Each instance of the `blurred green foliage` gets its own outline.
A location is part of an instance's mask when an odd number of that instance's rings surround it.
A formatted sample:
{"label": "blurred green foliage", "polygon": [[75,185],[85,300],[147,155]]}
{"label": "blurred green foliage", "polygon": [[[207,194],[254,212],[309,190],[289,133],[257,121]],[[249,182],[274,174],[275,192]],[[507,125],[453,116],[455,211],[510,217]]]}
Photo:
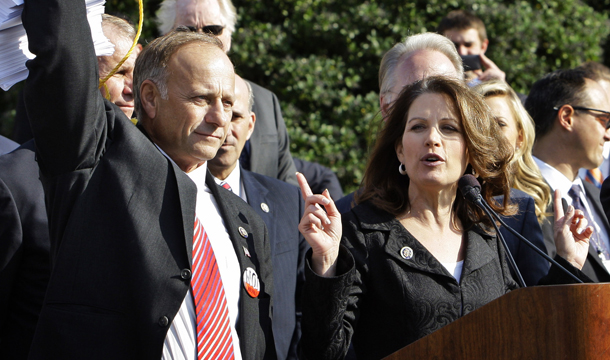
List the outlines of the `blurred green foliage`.
{"label": "blurred green foliage", "polygon": [[[587,60],[603,61],[603,48],[608,46],[610,0],[565,0],[559,1],[525,0],[519,1],[475,0],[417,0],[409,2],[389,0],[234,0],[239,19],[230,55],[239,74],[275,92],[279,97],[291,139],[291,150],[293,155],[329,166],[337,173],[346,192],[352,191],[359,184],[380,117],[378,102],[378,68],[381,57],[389,48],[409,34],[435,30],[440,19],[451,10],[462,8],[474,12],[486,23],[490,46],[487,54],[507,75],[507,79],[518,92],[526,93],[533,82],[544,74],[556,69],[573,67]],[[111,0],[106,4],[108,13],[124,15],[137,24],[137,1]],[[0,133],[10,134],[13,104],[11,91],[0,96]],[[142,44],[157,36],[153,19],[160,0],[145,0],[145,20]],[[606,65],[610,60],[609,54],[605,60]]]}

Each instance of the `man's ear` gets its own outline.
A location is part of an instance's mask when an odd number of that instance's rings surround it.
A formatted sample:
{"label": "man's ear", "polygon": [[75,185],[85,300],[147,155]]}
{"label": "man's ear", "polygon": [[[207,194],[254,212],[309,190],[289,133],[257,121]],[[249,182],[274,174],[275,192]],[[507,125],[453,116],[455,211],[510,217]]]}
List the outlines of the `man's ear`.
{"label": "man's ear", "polygon": [[256,119],[256,115],[254,112],[250,112],[250,116],[251,118],[249,122],[249,128],[247,138],[247,140],[249,140],[254,130]]}
{"label": "man's ear", "polygon": [[574,118],[574,114],[575,112],[572,106],[566,104],[561,107],[558,111],[557,117],[557,121],[560,126],[569,131],[571,131],[573,126]]}
{"label": "man's ear", "polygon": [[141,84],[140,89],[140,99],[143,110],[148,118],[153,119],[156,117],[157,111],[158,102],[160,95],[156,86],[151,80],[147,79]]}
{"label": "man's ear", "polygon": [[485,54],[488,48],[489,42],[489,41],[490,40],[486,39],[482,41],[481,47],[481,51],[484,55]]}

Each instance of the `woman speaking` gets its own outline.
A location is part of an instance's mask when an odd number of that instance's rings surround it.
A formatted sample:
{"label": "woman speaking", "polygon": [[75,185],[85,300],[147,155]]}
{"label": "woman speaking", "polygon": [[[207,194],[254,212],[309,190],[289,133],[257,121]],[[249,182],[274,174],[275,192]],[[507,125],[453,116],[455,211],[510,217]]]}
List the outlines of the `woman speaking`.
{"label": "woman speaking", "polygon": [[[509,185],[506,171],[512,152],[480,96],[456,81],[440,77],[431,77],[409,86],[402,92],[378,138],[365,172],[362,192],[356,199],[358,205],[341,218],[327,192],[317,196],[311,193],[304,177],[298,177],[306,202],[306,209],[299,228],[312,248],[307,259],[303,306],[301,349],[306,359],[342,359],[352,342],[358,359],[380,359],[518,287],[512,278],[505,259],[505,252],[482,211],[465,200],[458,191],[458,180],[465,174],[474,173],[480,180],[482,197],[500,214],[509,214],[512,210],[508,202],[499,205],[491,199],[502,194],[508,200]],[[586,260],[590,231],[582,214],[570,208],[565,215],[557,208],[556,235],[561,263],[575,273]]]}

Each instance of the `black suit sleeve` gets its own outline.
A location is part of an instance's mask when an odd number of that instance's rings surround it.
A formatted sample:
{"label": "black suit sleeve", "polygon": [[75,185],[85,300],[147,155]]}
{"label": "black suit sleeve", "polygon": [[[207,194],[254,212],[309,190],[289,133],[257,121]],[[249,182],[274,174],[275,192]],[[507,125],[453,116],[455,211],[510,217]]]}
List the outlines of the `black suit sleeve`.
{"label": "black suit sleeve", "polygon": [[87,184],[92,172],[105,150],[107,135],[114,123],[116,111],[110,103],[106,104],[98,89],[98,71],[96,58],[86,13],[85,2],[81,0],[26,0],[22,20],[28,36],[29,48],[36,58],[27,62],[29,73],[24,92],[26,108],[36,142],[36,151],[49,217],[52,257],[58,247],[75,202]]}

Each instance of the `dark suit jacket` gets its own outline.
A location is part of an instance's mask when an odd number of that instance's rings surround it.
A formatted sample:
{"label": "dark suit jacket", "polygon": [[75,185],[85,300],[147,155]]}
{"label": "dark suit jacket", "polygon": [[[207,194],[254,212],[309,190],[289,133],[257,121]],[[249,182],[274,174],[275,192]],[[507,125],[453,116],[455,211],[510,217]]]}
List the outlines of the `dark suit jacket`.
{"label": "dark suit jacket", "polygon": [[[535,212],[535,203],[533,198],[522,191],[511,188],[511,199],[518,207],[517,215],[502,217],[504,222],[540,249],[546,252],[546,249],[541,228],[538,222]],[[550,267],[550,263],[509,231],[504,227],[500,225],[500,230],[519,269],[527,286],[532,286],[537,285],[540,279],[547,275]],[[501,196],[498,201],[502,201]]]}
{"label": "dark suit jacket", "polygon": [[[197,189],[189,177],[161,153],[142,131],[130,122],[118,107],[103,99],[97,88],[98,79],[97,64],[83,0],[26,0],[22,22],[27,30],[30,50],[38,56],[27,63],[30,72],[25,89],[26,106],[36,141],[36,149],[49,217],[52,264],[53,268],[30,353],[30,359],[160,359],[167,332],[189,289],[195,207]],[[261,293],[253,299],[241,288],[237,329],[244,359],[275,359],[271,327],[271,312],[273,287],[269,244],[264,223],[242,200],[217,186],[210,175],[206,181],[217,203],[243,272],[248,266],[255,270],[261,282]],[[246,238],[239,235],[239,226],[249,234]],[[251,257],[245,255],[243,248],[248,249]]]}
{"label": "dark suit jacket", "polygon": [[253,134],[249,140],[250,146],[249,170],[253,172],[286,181],[294,185],[298,185],[296,178],[296,169],[290,153],[290,143],[284,120],[282,116],[279,100],[275,94],[268,90],[252,82],[248,81],[252,88],[254,98],[253,111],[256,115],[256,125]]}
{"label": "dark suit jacket", "polygon": [[[511,276],[504,258],[504,250],[497,239],[479,230],[469,230],[462,275],[459,283],[431,253],[401,225],[395,217],[365,202],[343,215],[343,247],[339,256],[336,277],[322,278],[314,274],[306,263],[306,280],[304,292],[301,347],[305,359],[341,359],[352,340],[358,359],[380,359],[489,302],[518,287]],[[404,259],[400,250],[408,246],[413,252],[413,258]]]}
{"label": "dark suit jacket", "polygon": [[[593,246],[589,246],[589,253],[586,261],[582,269],[582,272],[595,282],[610,282],[610,275],[602,263]],[[556,249],[554,241],[553,229],[554,225],[554,216],[550,215],[542,225],[542,229],[544,240],[549,256],[554,257],[556,254]],[[589,205],[595,209],[600,214],[604,213],[602,205],[600,201],[600,190],[593,185],[583,181],[584,188]],[[598,224],[602,227],[610,230],[610,226],[607,219],[604,219],[603,224]],[[547,211],[552,214],[554,213],[554,202],[551,203]]]}
{"label": "dark suit jacket", "polygon": [[47,216],[44,204],[44,194],[34,153],[35,143],[31,140],[11,153],[0,157],[0,359],[26,359],[29,351],[50,274],[49,251],[49,238]]}
{"label": "dark suit jacket", "polygon": [[14,150],[15,149],[19,146],[19,144],[3,136],[0,136],[0,155],[7,153]]}
{"label": "dark suit jacket", "polygon": [[[273,329],[276,351],[278,359],[297,359],[297,344],[300,338],[300,325],[301,311],[300,306],[302,285],[304,281],[303,264],[304,255],[309,246],[298,230],[298,225],[302,217],[304,204],[299,188],[276,179],[241,169],[241,176],[248,201],[256,213],[260,215],[267,226],[271,247],[273,270],[274,291],[273,298]],[[263,208],[268,209],[267,213]]]}

